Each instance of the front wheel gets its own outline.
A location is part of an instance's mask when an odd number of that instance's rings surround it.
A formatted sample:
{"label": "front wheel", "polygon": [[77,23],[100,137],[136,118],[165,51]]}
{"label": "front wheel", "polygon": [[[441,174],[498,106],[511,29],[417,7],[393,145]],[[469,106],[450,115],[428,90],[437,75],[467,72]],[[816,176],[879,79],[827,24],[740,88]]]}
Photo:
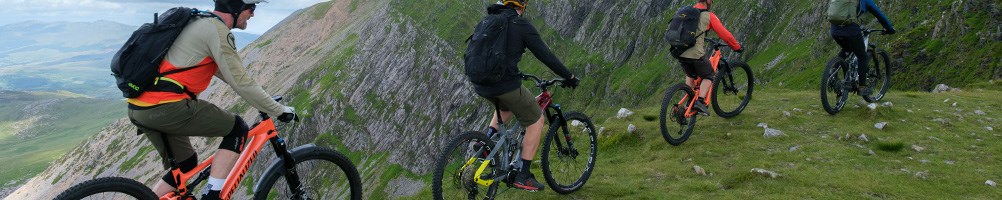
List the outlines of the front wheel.
{"label": "front wheel", "polygon": [[[498,185],[503,183],[495,182],[489,186],[484,186],[477,183],[474,177],[478,168],[485,162],[485,154],[488,154],[495,143],[487,137],[484,133],[473,131],[469,131],[452,138],[437,160],[433,175],[432,191],[434,200],[453,199],[488,199],[492,198],[490,194]],[[493,174],[493,169],[496,164],[488,163],[483,174]],[[480,178],[493,177],[495,176],[483,176]]]}
{"label": "front wheel", "polygon": [[854,84],[850,81],[846,81],[847,65],[840,57],[836,56],[830,60],[826,66],[821,79],[820,90],[820,97],[825,111],[831,115],[837,114],[844,106],[849,94],[849,90],[847,89],[846,85],[852,86]]}
{"label": "front wheel", "polygon": [[724,118],[730,118],[740,114],[750,101],[752,97],[754,82],[752,71],[746,63],[742,62],[734,62],[722,68],[718,73],[714,81],[713,94],[711,97],[712,105],[716,114]]}
{"label": "front wheel", "polygon": [[696,118],[697,114],[689,113],[690,106],[695,98],[695,94],[691,88],[684,84],[678,84],[668,89],[664,97],[660,113],[660,122],[661,132],[665,140],[670,144],[674,146],[678,146],[687,140],[691,133],[696,122]]}
{"label": "front wheel", "polygon": [[890,83],[890,63],[889,58],[886,52],[882,50],[877,50],[877,54],[872,51],[868,51],[872,59],[872,63],[869,69],[868,75],[866,79],[867,84],[872,87],[874,93],[869,96],[864,96],[864,99],[868,102],[876,102],[881,100],[889,89]]}
{"label": "front wheel", "polygon": [[543,144],[541,158],[543,174],[549,186],[558,193],[567,194],[580,189],[587,181],[594,168],[597,151],[597,132],[591,121],[584,113],[571,112],[564,115],[564,120],[558,119],[551,124]]}
{"label": "front wheel", "polygon": [[70,188],[57,196],[54,200],[67,200],[90,199],[98,200],[109,199],[134,199],[145,200],[158,198],[150,188],[134,180],[120,177],[105,177],[83,182]]}
{"label": "front wheel", "polygon": [[[295,170],[298,175],[301,189],[290,188],[285,175],[287,171],[281,161],[271,166],[278,170],[268,170],[268,174],[264,174],[254,195],[254,199],[348,199],[357,200],[362,199],[362,189],[360,177],[355,167],[349,159],[336,151],[324,148],[311,146],[304,148],[297,148],[292,151],[292,155],[295,161]],[[297,191],[303,191],[303,194],[297,194]]]}

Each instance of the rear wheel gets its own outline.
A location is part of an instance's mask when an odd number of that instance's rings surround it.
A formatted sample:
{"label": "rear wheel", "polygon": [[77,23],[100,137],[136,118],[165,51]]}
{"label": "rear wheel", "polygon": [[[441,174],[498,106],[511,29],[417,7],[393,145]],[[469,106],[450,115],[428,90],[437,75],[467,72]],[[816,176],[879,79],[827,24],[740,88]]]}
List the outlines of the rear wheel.
{"label": "rear wheel", "polygon": [[[495,181],[491,186],[496,188],[479,185],[474,180],[474,176],[478,168],[485,161],[483,157],[496,144],[483,133],[474,131],[468,131],[453,138],[445,147],[444,151],[437,160],[433,175],[433,186],[432,184],[433,199],[439,200],[448,199],[488,199],[488,190],[496,189],[497,185],[503,183]],[[493,168],[497,164],[491,163],[485,169],[483,174],[493,174]]]}
{"label": "rear wheel", "polygon": [[724,118],[730,118],[740,114],[752,98],[753,86],[753,76],[752,72],[747,64],[743,62],[733,62],[719,70],[714,81],[713,94],[711,97],[712,105],[716,114]]}
{"label": "rear wheel", "polygon": [[145,200],[158,198],[153,191],[143,184],[131,179],[119,177],[105,177],[86,181],[70,188],[57,196],[55,200],[64,200],[91,199],[95,200],[114,199],[134,199]]}
{"label": "rear wheel", "polygon": [[597,132],[590,119],[582,113],[571,112],[564,115],[565,119],[551,124],[543,144],[541,158],[543,174],[549,186],[555,191],[562,194],[567,194],[580,189],[587,181],[594,168],[597,151]]}
{"label": "rear wheel", "polygon": [[837,114],[844,106],[849,94],[846,85],[852,86],[854,84],[845,80],[848,66],[846,64],[840,57],[836,56],[830,60],[826,66],[821,79],[820,92],[821,101],[825,111],[832,115]]}
{"label": "rear wheel", "polygon": [[255,192],[254,199],[350,199],[355,200],[362,199],[361,180],[355,167],[348,158],[334,150],[318,147],[292,151],[292,155],[295,161],[295,169],[301,183],[303,194],[296,194],[296,190],[290,188],[286,179],[284,167],[279,166],[281,170],[276,170],[271,173],[265,174],[261,180],[260,187]]}
{"label": "rear wheel", "polygon": [[660,125],[662,135],[667,142],[672,145],[677,146],[686,141],[691,134],[693,128],[696,122],[696,114],[692,114],[686,117],[686,113],[695,96],[693,90],[685,84],[678,84],[668,89],[663,100],[660,115]]}
{"label": "rear wheel", "polygon": [[874,93],[869,96],[864,96],[864,99],[868,102],[876,102],[881,100],[889,89],[890,83],[890,63],[889,58],[886,52],[882,50],[878,50],[876,54],[872,50],[868,52],[872,60],[866,80],[867,84],[872,87]]}

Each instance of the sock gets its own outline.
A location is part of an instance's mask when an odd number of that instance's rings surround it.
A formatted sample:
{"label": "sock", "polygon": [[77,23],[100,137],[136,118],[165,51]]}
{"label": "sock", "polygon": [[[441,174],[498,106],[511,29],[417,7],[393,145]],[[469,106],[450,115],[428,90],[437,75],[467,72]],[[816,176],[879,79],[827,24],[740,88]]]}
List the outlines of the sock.
{"label": "sock", "polygon": [[225,181],[225,179],[218,179],[210,176],[207,183],[206,188],[207,191],[220,191],[222,188]]}
{"label": "sock", "polygon": [[201,199],[204,200],[215,200],[220,199],[220,191],[216,190],[213,190],[209,191],[204,194],[203,195]]}
{"label": "sock", "polygon": [[521,159],[521,163],[522,165],[520,170],[521,174],[522,174],[526,175],[530,173],[530,171],[529,169],[532,161],[530,160]]}
{"label": "sock", "polygon": [[488,127],[487,131],[487,135],[488,137],[492,137],[493,135],[494,134],[498,132],[498,130],[493,127]]}

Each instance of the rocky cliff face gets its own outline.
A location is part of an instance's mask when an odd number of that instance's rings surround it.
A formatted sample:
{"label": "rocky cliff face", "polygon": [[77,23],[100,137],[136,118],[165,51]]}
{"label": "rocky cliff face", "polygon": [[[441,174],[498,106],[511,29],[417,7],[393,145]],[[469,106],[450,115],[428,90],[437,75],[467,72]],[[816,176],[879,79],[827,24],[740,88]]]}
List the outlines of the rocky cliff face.
{"label": "rocky cliff face", "polygon": [[[433,168],[433,159],[450,134],[483,126],[491,110],[484,101],[474,95],[462,74],[460,64],[465,39],[489,2],[450,0],[429,4],[422,1],[383,0],[379,1],[341,1],[322,3],[297,13],[241,51],[253,75],[271,92],[289,97],[289,104],[300,110],[305,120],[282,133],[294,145],[314,143],[339,149],[349,155],[362,173],[367,197],[377,199],[414,194],[396,189],[406,185],[416,191],[424,187],[420,180]],[[608,105],[627,106],[658,95],[649,91],[658,91],[682,77],[675,61],[666,56],[663,32],[675,8],[692,3],[688,0],[588,1],[551,0],[532,3],[527,16],[535,23],[554,52],[576,73],[583,77],[583,86],[575,90],[557,90],[558,100],[576,110],[609,111]],[[793,2],[768,0],[722,1],[714,10],[749,51],[740,57],[750,62],[761,84],[775,87],[814,88],[824,62],[835,52],[823,18],[825,5],[814,2]],[[60,191],[73,184],[99,176],[124,176],[151,183],[160,173],[155,154],[147,149],[146,140],[131,134],[132,127],[124,120],[97,135],[96,142],[86,143],[25,186],[11,197],[16,199],[49,197],[33,191]],[[980,22],[990,25],[961,28],[970,23],[971,15],[943,14],[941,19],[931,15],[926,22],[915,22],[908,13],[938,13],[943,6],[900,0],[882,4],[895,23],[902,35],[880,38],[896,59],[895,72],[908,72],[925,69],[912,60],[914,54],[942,55],[947,51],[916,51],[918,45],[942,40],[926,37],[912,37],[923,34],[920,30],[942,23],[941,33],[985,36],[972,40],[985,48],[999,49],[998,17],[983,17]],[[255,112],[224,85],[218,83],[202,97],[251,119]],[[974,13],[998,16],[998,3],[985,1],[935,1],[947,8],[963,7]],[[990,63],[980,69],[989,71],[956,82],[967,83],[998,77],[998,51],[977,51]],[[551,76],[539,62],[527,55],[522,67],[525,72]],[[262,164],[258,164],[250,173],[252,177],[261,172]],[[900,89],[922,89],[922,85],[904,85]],[[109,145],[115,141],[122,150],[109,151]],[[135,158],[135,167],[122,168],[131,158]],[[912,83],[923,78],[894,78]],[[206,151],[211,147],[199,139],[198,145]],[[257,163],[266,163],[271,156],[262,156]],[[942,59],[929,57],[936,64]]]}

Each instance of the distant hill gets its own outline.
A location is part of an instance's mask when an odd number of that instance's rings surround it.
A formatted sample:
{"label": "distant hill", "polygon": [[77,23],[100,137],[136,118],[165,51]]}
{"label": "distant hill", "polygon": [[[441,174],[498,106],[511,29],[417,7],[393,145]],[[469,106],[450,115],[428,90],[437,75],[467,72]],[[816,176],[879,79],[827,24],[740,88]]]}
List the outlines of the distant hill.
{"label": "distant hill", "polygon": [[109,74],[108,66],[112,56],[136,27],[108,21],[84,22],[49,22],[28,21],[0,26],[0,89],[7,90],[56,92],[54,91],[67,91],[94,97],[117,98],[119,95],[113,86],[114,81]]}
{"label": "distant hill", "polygon": [[0,156],[0,169],[5,169],[0,172],[0,194],[4,193],[5,188],[15,186],[45,169],[52,161],[58,158],[71,148],[95,134],[115,119],[125,116],[125,109],[121,101],[104,99],[87,98],[72,94],[62,93],[51,93],[0,91]]}
{"label": "distant hill", "polygon": [[[0,26],[0,90],[35,91],[44,91],[48,92],[67,91],[97,98],[119,98],[120,94],[115,88],[108,66],[114,54],[137,27],[108,21],[84,22],[52,22],[26,21],[18,23]],[[234,32],[239,49],[257,39],[260,35],[238,32]]]}
{"label": "distant hill", "polygon": [[238,49],[242,49],[249,44],[253,42],[259,37],[262,35],[260,35],[251,33],[241,32],[233,32],[235,39],[236,44]]}

